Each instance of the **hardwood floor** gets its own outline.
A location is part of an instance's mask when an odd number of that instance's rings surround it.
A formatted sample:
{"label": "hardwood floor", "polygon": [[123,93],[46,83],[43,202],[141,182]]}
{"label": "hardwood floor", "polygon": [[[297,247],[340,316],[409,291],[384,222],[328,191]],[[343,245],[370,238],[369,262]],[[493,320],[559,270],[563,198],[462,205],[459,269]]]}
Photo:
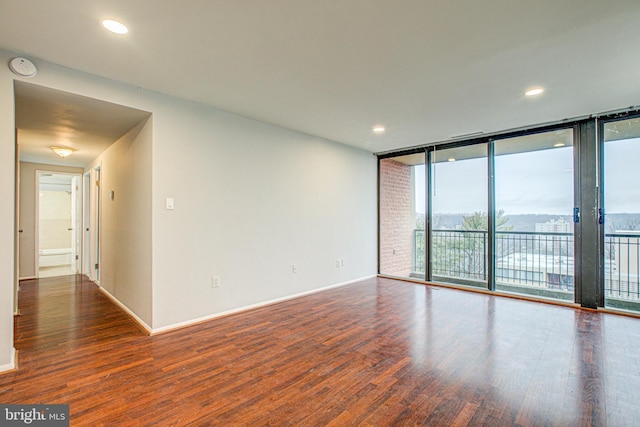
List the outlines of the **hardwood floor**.
{"label": "hardwood floor", "polygon": [[70,403],[71,425],[198,425],[261,425],[348,426],[352,425],[537,426],[635,426],[640,425],[640,319],[580,310],[385,279],[375,279],[254,310],[148,338],[91,283],[76,275],[23,282],[20,294],[21,317],[17,318],[15,333],[21,369],[0,375],[0,403]]}

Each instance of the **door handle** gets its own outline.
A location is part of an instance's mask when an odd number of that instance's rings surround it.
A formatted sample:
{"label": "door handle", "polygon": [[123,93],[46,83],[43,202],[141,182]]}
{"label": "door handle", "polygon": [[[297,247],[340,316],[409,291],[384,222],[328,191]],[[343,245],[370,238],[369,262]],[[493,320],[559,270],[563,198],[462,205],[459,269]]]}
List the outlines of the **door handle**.
{"label": "door handle", "polygon": [[23,230],[21,229],[18,230],[19,233],[23,233]]}
{"label": "door handle", "polygon": [[575,207],[574,210],[574,221],[575,223],[579,223],[580,219],[580,209],[579,207]]}
{"label": "door handle", "polygon": [[68,228],[68,231],[73,231],[73,228]]}
{"label": "door handle", "polygon": [[598,224],[604,224],[604,212],[603,208],[599,208],[598,211]]}

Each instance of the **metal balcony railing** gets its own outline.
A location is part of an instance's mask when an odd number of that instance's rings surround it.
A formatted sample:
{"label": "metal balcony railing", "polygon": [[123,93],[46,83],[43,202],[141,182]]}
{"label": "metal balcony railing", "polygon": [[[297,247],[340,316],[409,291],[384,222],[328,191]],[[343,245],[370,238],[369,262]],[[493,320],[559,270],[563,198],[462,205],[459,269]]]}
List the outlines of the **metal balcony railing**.
{"label": "metal balcony railing", "polygon": [[455,277],[479,281],[486,280],[486,273],[487,233],[483,231],[441,230],[434,230],[432,234],[432,274],[436,276]]}
{"label": "metal balcony railing", "polygon": [[[511,285],[573,293],[574,287],[574,238],[572,233],[550,233],[499,231],[496,235],[496,285]],[[433,230],[431,239],[432,269],[432,276],[469,281],[487,281],[487,232],[472,230]],[[634,234],[610,233],[605,235],[605,266],[604,270],[605,288],[605,297],[640,302],[640,233]],[[419,274],[425,274],[425,237],[424,230],[414,230],[414,271]]]}
{"label": "metal balcony railing", "polygon": [[612,233],[610,234],[605,234],[604,253],[605,263],[604,262],[605,295],[606,297],[637,301],[640,300],[640,280],[639,276],[640,256],[640,233]]}

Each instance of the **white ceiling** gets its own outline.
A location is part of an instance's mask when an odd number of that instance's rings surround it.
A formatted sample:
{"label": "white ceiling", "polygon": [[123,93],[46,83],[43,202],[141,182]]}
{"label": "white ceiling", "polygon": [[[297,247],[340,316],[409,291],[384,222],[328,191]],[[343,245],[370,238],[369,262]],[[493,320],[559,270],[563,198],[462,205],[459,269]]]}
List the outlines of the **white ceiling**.
{"label": "white ceiling", "polygon": [[[108,147],[136,125],[149,116],[147,112],[27,83],[15,81],[15,118],[20,148],[20,161],[77,167],[85,167]],[[51,150],[50,146],[60,146],[75,150],[71,156],[61,159]]]}
{"label": "white ceiling", "polygon": [[[35,61],[42,59],[118,81],[210,105],[256,119],[377,152],[445,140],[458,135],[480,131],[491,132],[590,114],[640,104],[640,0],[463,0],[453,1],[431,0],[98,0],[0,0],[0,47],[20,53]],[[105,18],[119,19],[131,29],[128,35],[119,36],[106,32],[99,24]],[[523,91],[540,84],[547,92],[535,98],[524,98]],[[378,123],[388,127],[384,135],[373,135],[370,128]]]}

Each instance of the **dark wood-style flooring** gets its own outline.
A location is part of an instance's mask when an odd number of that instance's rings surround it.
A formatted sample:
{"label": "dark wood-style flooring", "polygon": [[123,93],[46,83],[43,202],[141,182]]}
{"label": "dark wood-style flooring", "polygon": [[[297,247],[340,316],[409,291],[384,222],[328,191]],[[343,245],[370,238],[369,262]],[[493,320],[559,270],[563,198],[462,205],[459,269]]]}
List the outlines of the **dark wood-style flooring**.
{"label": "dark wood-style flooring", "polygon": [[21,369],[0,375],[0,403],[70,403],[71,425],[138,425],[349,426],[353,425],[508,426],[640,426],[640,319],[384,279],[373,279],[151,337],[145,335],[90,282],[77,276],[23,282],[20,297],[21,316],[16,320],[15,334]]}

